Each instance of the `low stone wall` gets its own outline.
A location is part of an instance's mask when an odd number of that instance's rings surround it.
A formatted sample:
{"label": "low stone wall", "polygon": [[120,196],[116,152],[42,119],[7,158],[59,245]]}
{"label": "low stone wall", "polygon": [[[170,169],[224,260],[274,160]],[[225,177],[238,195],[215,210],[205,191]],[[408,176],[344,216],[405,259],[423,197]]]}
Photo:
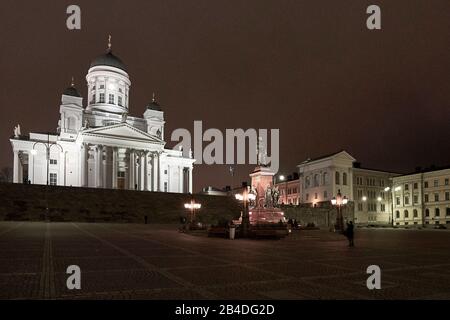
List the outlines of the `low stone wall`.
{"label": "low stone wall", "polygon": [[144,217],[148,216],[148,223],[179,223],[181,216],[187,216],[187,211],[184,207],[184,203],[190,202],[193,196],[195,201],[202,204],[202,208],[195,211],[199,221],[206,223],[216,223],[221,219],[231,220],[240,217],[241,204],[231,197],[203,195],[196,195],[126,190],[118,190],[87,188],[0,183],[0,220],[31,221],[40,221],[45,220],[47,211],[47,216],[50,221],[108,222],[123,222],[144,223]]}
{"label": "low stone wall", "polygon": [[[284,211],[286,219],[296,219],[298,223],[305,226],[309,223],[313,223],[317,226],[321,228],[326,228],[333,227],[336,221],[337,209],[328,204],[322,203],[318,207],[304,206],[283,206],[282,209]],[[344,224],[346,220],[354,222],[354,207],[353,202],[349,202],[346,206],[342,208],[342,212],[344,219]]]}

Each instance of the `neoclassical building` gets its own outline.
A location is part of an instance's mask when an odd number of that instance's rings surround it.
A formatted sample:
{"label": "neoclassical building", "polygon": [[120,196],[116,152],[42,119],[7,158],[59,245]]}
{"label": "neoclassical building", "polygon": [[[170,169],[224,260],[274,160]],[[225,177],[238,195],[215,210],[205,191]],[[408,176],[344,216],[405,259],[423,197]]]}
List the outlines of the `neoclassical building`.
{"label": "neoclassical building", "polygon": [[73,84],[62,93],[59,119],[57,133],[30,133],[24,136],[20,132],[20,126],[15,128],[14,136],[10,138],[14,155],[14,183],[25,182],[35,184],[123,189],[185,193],[192,192],[192,173],[194,160],[190,151],[174,150],[165,148],[164,133],[165,118],[163,110],[154,97],[147,107],[142,118],[129,116],[129,98],[131,82],[125,64],[113,54],[109,43],[107,52],[93,60],[86,76],[88,90],[87,95],[87,105],[83,107],[83,99]]}
{"label": "neoclassical building", "polygon": [[361,225],[392,224],[392,197],[391,193],[392,179],[400,174],[380,170],[361,167],[354,157],[344,150],[312,159],[307,159],[298,165],[298,178],[280,181],[276,184],[280,191],[280,200],[286,204],[320,206],[321,203],[328,202],[340,192],[354,203],[354,223]]}

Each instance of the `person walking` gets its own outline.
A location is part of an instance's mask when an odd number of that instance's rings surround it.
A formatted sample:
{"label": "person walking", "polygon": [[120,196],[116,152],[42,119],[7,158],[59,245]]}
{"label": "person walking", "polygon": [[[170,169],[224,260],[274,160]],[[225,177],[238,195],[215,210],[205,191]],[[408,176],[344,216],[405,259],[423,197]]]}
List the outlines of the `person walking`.
{"label": "person walking", "polygon": [[347,223],[347,228],[345,234],[349,242],[349,247],[353,247],[354,245],[354,226],[352,221],[351,221]]}

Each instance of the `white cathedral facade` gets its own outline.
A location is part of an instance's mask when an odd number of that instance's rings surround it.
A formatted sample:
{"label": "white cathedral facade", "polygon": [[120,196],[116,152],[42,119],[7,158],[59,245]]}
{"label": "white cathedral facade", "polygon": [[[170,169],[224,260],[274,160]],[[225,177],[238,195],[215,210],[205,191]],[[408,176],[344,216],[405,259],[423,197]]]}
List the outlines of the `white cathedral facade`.
{"label": "white cathedral facade", "polygon": [[188,155],[183,155],[183,151],[164,148],[164,112],[154,97],[141,118],[129,116],[129,97],[131,82],[124,63],[113,54],[110,43],[107,52],[92,61],[86,77],[88,89],[86,107],[83,106],[83,99],[73,85],[65,90],[61,98],[60,115],[57,133],[31,133],[27,135],[21,135],[19,126],[15,128],[14,136],[10,139],[14,153],[13,178],[15,183],[47,184],[54,185],[170,192],[183,193],[192,193],[192,176],[194,160],[190,151]]}

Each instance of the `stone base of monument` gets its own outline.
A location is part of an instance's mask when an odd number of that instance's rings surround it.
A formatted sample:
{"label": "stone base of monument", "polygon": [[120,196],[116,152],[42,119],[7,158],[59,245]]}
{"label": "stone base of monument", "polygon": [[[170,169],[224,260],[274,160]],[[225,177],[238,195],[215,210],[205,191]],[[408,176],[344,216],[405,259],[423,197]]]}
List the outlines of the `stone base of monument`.
{"label": "stone base of monument", "polygon": [[[289,231],[287,223],[283,211],[279,208],[254,208],[249,211],[250,228],[248,236],[251,238],[282,238],[288,235]],[[238,226],[237,232],[239,237],[240,230],[240,226],[242,222],[242,217],[238,220],[234,220],[233,223]]]}
{"label": "stone base of monument", "polygon": [[286,219],[283,212],[280,208],[254,208],[249,211],[249,215],[250,225],[255,224],[272,223],[270,224],[277,223],[286,223]]}

